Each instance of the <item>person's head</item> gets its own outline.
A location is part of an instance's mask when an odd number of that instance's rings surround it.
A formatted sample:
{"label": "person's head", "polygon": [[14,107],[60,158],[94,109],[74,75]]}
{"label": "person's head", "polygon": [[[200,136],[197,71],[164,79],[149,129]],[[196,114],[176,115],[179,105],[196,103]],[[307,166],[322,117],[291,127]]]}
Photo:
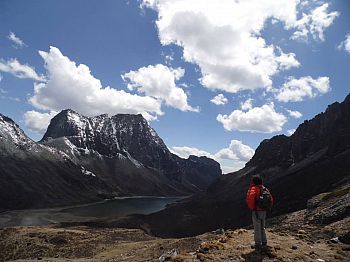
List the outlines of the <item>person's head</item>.
{"label": "person's head", "polygon": [[254,176],[253,175],[252,182],[253,184],[259,186],[257,185],[262,185],[262,178],[258,175]]}

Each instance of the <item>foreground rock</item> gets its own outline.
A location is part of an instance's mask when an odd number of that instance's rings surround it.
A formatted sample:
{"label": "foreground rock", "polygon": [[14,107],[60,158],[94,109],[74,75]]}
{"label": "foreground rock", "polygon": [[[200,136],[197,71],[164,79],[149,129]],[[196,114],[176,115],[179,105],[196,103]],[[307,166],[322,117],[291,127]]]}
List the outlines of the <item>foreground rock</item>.
{"label": "foreground rock", "polygon": [[350,245],[340,242],[334,243],[330,241],[330,236],[326,234],[316,227],[308,226],[303,228],[303,237],[299,236],[297,232],[292,232],[285,229],[281,230],[277,227],[270,227],[267,231],[269,246],[266,250],[259,252],[251,249],[251,244],[253,240],[253,231],[245,229],[229,230],[221,234],[208,233],[194,237],[177,239],[162,239],[150,236],[140,230],[116,229],[95,229],[84,227],[63,228],[49,227],[25,228],[13,228],[0,231],[0,260],[35,261],[39,260],[52,261],[126,261],[134,262],[145,261],[231,261],[348,261],[350,257]]}
{"label": "foreground rock", "polygon": [[150,227],[146,224],[141,225],[142,229],[123,229],[112,227],[103,227],[103,224],[97,224],[93,227],[81,226],[19,227],[0,230],[0,260],[34,261],[39,259],[47,261],[134,261],[203,261],[335,261],[350,261],[350,218],[349,214],[350,200],[350,186],[346,185],[334,191],[320,194],[309,200],[308,208],[281,216],[269,219],[267,232],[269,243],[268,248],[260,252],[250,249],[253,242],[253,232],[251,228],[232,230],[217,229],[211,232],[193,237],[175,239],[171,238],[164,239],[155,237],[150,234]]}

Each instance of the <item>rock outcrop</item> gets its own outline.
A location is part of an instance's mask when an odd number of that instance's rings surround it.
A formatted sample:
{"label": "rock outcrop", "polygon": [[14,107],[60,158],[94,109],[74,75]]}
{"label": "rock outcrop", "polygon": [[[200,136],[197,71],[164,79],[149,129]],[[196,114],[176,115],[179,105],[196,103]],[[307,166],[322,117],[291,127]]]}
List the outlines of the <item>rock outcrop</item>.
{"label": "rock outcrop", "polygon": [[[269,188],[276,200],[271,216],[275,216],[288,213],[305,208],[309,199],[323,192],[327,192],[350,182],[350,95],[341,103],[337,102],[329,106],[326,111],[318,115],[314,118],[301,124],[292,136],[279,135],[267,140],[262,141],[251,160],[239,171],[221,176],[210,185],[206,193],[197,195],[188,200],[142,219],[146,220],[151,226],[154,233],[163,236],[188,236],[223,227],[234,228],[245,226],[251,223],[251,215],[245,204],[246,192],[253,175],[261,174],[265,185]],[[174,226],[170,228],[162,222],[164,217],[169,217],[172,221],[166,221]]]}
{"label": "rock outcrop", "polygon": [[95,117],[85,117],[71,110],[64,110],[53,118],[43,138],[41,143],[65,152],[71,155],[75,160],[113,185],[117,186],[124,194],[139,195],[185,195],[204,190],[217,177],[221,174],[220,165],[214,160],[204,157],[191,156],[187,159],[183,159],[170,152],[165,144],[155,131],[141,115],[120,114],[110,117],[103,115]]}

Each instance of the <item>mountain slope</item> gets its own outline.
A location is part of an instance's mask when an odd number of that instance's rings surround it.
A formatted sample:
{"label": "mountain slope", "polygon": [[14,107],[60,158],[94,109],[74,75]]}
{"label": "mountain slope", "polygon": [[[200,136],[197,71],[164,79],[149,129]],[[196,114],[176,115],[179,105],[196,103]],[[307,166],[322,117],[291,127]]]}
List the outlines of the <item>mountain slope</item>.
{"label": "mountain slope", "polygon": [[192,156],[187,159],[183,159],[171,153],[161,139],[141,115],[118,115],[111,117],[105,115],[89,118],[82,116],[71,110],[64,110],[53,118],[48,129],[41,142],[37,143],[28,138],[20,128],[10,119],[0,114],[0,210],[49,207],[95,201],[116,196],[151,195],[156,196],[175,196],[191,194],[205,189],[211,181],[221,174],[219,163],[205,157],[198,157]]}
{"label": "mountain slope", "polygon": [[[259,174],[263,177],[264,183],[270,190],[274,196],[276,201],[272,214],[274,216],[287,213],[305,208],[307,200],[320,193],[328,191],[350,182],[350,95],[341,103],[335,103],[329,106],[325,112],[318,115],[314,118],[301,124],[291,137],[280,135],[264,141],[260,144],[253,157],[244,168],[236,172],[221,176],[212,183],[205,194],[199,194],[188,200],[154,214],[131,219],[136,225],[140,221],[147,221],[154,233],[163,236],[184,236],[193,235],[221,227],[241,227],[251,223],[251,215],[245,204],[246,191],[253,175]],[[118,221],[123,225],[132,221]],[[165,217],[170,219],[163,223]]]}
{"label": "mountain slope", "polygon": [[[98,178],[82,172],[81,167],[73,163],[68,156],[63,153],[53,149],[36,143],[27,137],[21,129],[10,119],[0,114],[0,210],[30,208],[37,208],[45,206],[53,206],[80,203],[88,201],[96,201],[101,199],[98,194],[111,192],[108,186]],[[98,184],[99,190],[94,190]]]}
{"label": "mountain slope", "polygon": [[203,157],[192,156],[188,159],[183,159],[171,153],[162,140],[144,118],[140,115],[121,114],[110,117],[103,115],[95,117],[86,117],[68,109],[61,112],[53,118],[43,138],[41,143],[65,152],[71,156],[77,163],[81,163],[109,183],[117,187],[126,194],[165,195],[183,195],[204,190],[214,178],[221,174],[220,165],[213,160]]}

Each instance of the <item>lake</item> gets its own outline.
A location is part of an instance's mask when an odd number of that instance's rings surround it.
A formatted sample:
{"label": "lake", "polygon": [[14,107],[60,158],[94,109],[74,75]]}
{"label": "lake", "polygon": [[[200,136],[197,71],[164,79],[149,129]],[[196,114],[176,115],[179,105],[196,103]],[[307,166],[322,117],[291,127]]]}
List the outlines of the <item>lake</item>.
{"label": "lake", "polygon": [[41,209],[21,210],[11,211],[0,213],[0,228],[16,226],[41,226],[63,222],[83,222],[100,219],[112,219],[121,217],[132,214],[150,214],[161,210],[165,208],[167,204],[173,203],[184,198],[176,197],[129,197],[127,198],[121,198],[94,203],[74,206],[49,209]]}

